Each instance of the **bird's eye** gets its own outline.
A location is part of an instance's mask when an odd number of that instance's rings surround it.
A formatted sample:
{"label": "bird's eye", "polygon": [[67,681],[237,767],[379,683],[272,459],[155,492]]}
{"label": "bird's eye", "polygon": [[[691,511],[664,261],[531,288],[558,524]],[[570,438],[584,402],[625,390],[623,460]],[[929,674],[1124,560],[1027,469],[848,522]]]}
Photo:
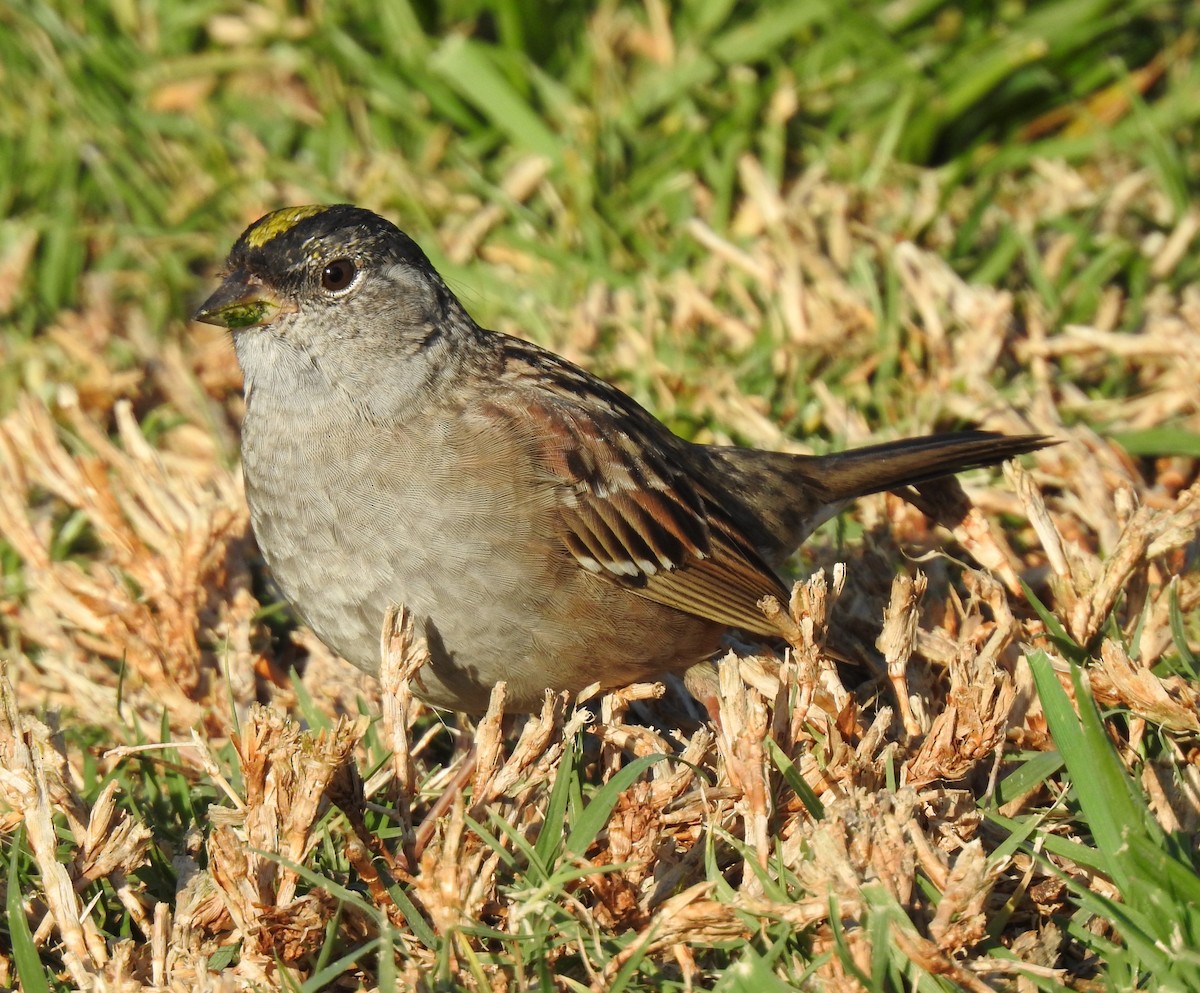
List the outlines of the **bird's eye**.
{"label": "bird's eye", "polygon": [[334,292],[343,290],[350,286],[356,274],[356,267],[353,261],[347,258],[340,258],[332,261],[324,267],[321,278],[322,287],[327,291]]}

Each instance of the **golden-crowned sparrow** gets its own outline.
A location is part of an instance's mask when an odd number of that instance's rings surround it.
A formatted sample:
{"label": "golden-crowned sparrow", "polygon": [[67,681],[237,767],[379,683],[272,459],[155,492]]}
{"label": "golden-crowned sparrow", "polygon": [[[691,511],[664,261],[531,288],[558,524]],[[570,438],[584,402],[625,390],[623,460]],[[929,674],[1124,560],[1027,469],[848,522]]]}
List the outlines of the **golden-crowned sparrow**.
{"label": "golden-crowned sparrow", "polygon": [[535,344],[483,329],[472,320],[414,241],[385,219],[352,205],[292,207],[266,215],[244,231],[228,257],[225,279],[195,318],[230,328],[245,381],[244,472],[254,532],[275,580],[295,609],[329,647],[366,672],[378,671],[380,627],[388,605],[405,604],[428,641],[432,659],[418,676],[417,694],[433,705],[469,711],[485,709],[493,684],[505,679],[512,709],[537,709],[547,688],[580,690],[597,681],[605,689],[686,669],[714,653],[726,628],[775,634],[756,604],[765,594],[788,597],[774,569],[821,523],[853,497],[941,477],[1041,448],[1046,438],[971,432],[926,437],[817,457],[694,444],[677,437],[625,393]]}

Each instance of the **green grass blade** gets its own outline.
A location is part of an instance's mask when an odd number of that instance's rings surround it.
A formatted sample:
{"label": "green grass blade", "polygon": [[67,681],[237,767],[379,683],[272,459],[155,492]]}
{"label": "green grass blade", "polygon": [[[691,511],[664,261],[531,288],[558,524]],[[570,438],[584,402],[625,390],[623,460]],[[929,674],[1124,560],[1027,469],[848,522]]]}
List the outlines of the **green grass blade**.
{"label": "green grass blade", "polygon": [[567,838],[565,846],[567,851],[582,856],[607,823],[612,812],[622,793],[638,779],[652,764],[669,759],[668,755],[648,755],[635,760],[621,770],[607,783],[597,791],[577,818]]}
{"label": "green grass blade", "polygon": [[766,743],[771,759],[779,769],[788,785],[797,795],[813,817],[820,820],[824,815],[824,807],[816,793],[812,789],[791,760],[773,739],[768,738]]}
{"label": "green grass blade", "polygon": [[1200,434],[1182,428],[1159,427],[1134,431],[1114,432],[1107,436],[1126,450],[1129,454],[1141,457],[1152,457],[1177,455],[1195,458],[1200,457]]}
{"label": "green grass blade", "polygon": [[568,806],[572,791],[578,790],[578,741],[567,742],[557,771],[547,806],[545,820],[534,847],[537,864],[547,872],[556,860],[564,840],[561,825],[566,823]]}
{"label": "green grass blade", "polygon": [[13,963],[23,991],[27,993],[49,993],[50,989],[46,974],[30,931],[21,898],[22,891],[19,875],[19,866],[24,846],[25,830],[23,824],[11,838],[6,897],[6,916],[12,947]]}
{"label": "green grass blade", "polygon": [[1078,668],[1071,668],[1079,714],[1062,687],[1049,659],[1040,651],[1029,656],[1029,663],[1050,730],[1070,775],[1073,789],[1104,861],[1105,870],[1123,893],[1129,891],[1135,880],[1127,858],[1127,841],[1131,834],[1161,838],[1161,832],[1133,788],[1126,771],[1112,745]]}
{"label": "green grass blade", "polygon": [[562,148],[560,140],[533,109],[525,102],[497,67],[487,49],[458,35],[452,35],[442,43],[429,60],[429,66],[466,101],[472,104],[499,130],[507,135],[514,145],[545,156],[555,161],[561,160]]}

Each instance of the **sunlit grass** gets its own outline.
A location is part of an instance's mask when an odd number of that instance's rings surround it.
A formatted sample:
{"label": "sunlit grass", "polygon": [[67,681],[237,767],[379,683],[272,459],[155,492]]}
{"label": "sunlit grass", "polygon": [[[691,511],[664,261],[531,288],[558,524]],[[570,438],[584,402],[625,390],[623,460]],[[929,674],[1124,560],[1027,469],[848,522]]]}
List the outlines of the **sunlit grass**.
{"label": "sunlit grass", "polygon": [[[809,983],[875,990],[1018,988],[1177,989],[1195,985],[1196,679],[1197,231],[1197,12],[1185,4],[1056,1],[993,6],[934,2],[846,5],[452,3],[76,4],[13,0],[0,11],[0,377],[0,607],[7,672],[0,835],[6,914],[0,926],[0,988],[77,989],[89,969],[151,985],[154,967],[226,969],[238,984],[458,988],[783,990]],[[589,736],[562,707],[514,734],[482,721],[494,764],[463,788],[421,861],[409,861],[414,825],[446,788],[472,737],[416,710],[398,714],[294,628],[260,575],[234,474],[239,381],[226,341],[186,322],[233,239],[259,213],[291,202],[354,200],[391,216],[421,243],[479,321],[547,343],[617,382],[688,438],[819,449],[965,424],[1048,431],[1068,442],[1032,463],[1034,485],[1016,497],[996,478],[970,490],[1026,585],[992,589],[956,564],[990,551],[970,529],[931,531],[920,515],[881,498],[830,524],[802,553],[804,568],[849,561],[850,587],[829,623],[870,657],[892,575],[916,555],[931,580],[909,678],[924,697],[926,739],[905,739],[883,676],[849,669],[820,686],[807,721],[754,724],[772,704],[743,686],[726,701],[725,738],[660,738],[620,711],[603,714]],[[269,763],[313,774],[314,741],[249,708],[264,697],[332,738],[352,733],[334,713],[375,715],[334,788],[314,786],[312,819],[273,836]],[[242,856],[257,872],[251,889],[217,886],[210,874]],[[993,711],[989,683],[1021,695],[1021,709]],[[279,747],[263,766],[250,728]],[[111,757],[112,745],[174,744]],[[281,669],[307,653],[302,679]],[[365,804],[349,768],[369,779]]]}

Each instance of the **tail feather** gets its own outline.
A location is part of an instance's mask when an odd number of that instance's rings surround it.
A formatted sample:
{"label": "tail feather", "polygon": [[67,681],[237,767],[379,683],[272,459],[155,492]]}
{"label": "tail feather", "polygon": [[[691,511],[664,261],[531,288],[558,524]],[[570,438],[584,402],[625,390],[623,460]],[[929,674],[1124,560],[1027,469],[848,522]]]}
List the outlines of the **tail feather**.
{"label": "tail feather", "polygon": [[1058,442],[1044,435],[1008,435],[984,431],[965,431],[896,441],[820,456],[804,456],[733,447],[707,447],[708,456],[740,483],[741,500],[729,504],[728,509],[767,561],[777,566],[819,526],[855,498],[877,492],[897,489],[950,476],[962,471],[993,465]]}
{"label": "tail feather", "polygon": [[994,465],[1056,443],[1055,439],[1042,435],[1011,435],[982,431],[964,431],[889,442],[801,460],[794,467],[822,502],[833,503],[946,477],[966,470]]}

